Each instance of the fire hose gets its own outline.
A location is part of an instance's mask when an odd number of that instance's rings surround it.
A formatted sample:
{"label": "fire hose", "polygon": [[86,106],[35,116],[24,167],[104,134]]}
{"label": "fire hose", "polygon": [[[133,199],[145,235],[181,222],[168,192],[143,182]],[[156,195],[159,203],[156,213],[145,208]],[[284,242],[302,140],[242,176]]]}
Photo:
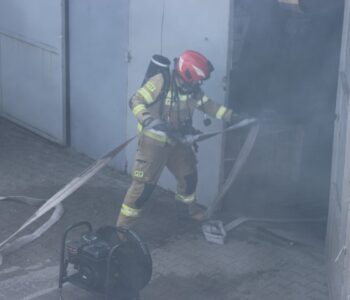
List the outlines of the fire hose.
{"label": "fire hose", "polygon": [[[39,199],[23,196],[14,196],[0,197],[0,200],[13,200],[22,202],[31,205],[39,205],[44,202],[34,214],[16,231],[0,243],[0,266],[2,263],[2,255],[8,254],[32,242],[38,238],[60,219],[64,211],[61,202],[77,190],[102,169],[132,141],[139,135],[136,135],[116,147],[100,159],[96,161],[51,197],[47,200]],[[221,134],[241,128],[252,124],[257,121],[254,119],[245,119],[238,123],[223,130],[210,133],[197,135],[186,141],[188,143],[200,142]],[[48,220],[31,234],[23,236],[15,240],[13,239],[17,236],[25,229],[52,209],[55,208],[54,212]]]}
{"label": "fire hose", "polygon": [[[7,254],[33,241],[46,231],[59,220],[63,213],[63,208],[60,210],[60,203],[83,185],[104,167],[136,137],[136,135],[115,148],[100,159],[98,160],[76,177],[50,198],[44,202],[44,204],[16,231],[3,241],[0,244],[0,262],[2,262],[2,255]],[[32,234],[27,236],[24,236],[16,240],[11,244],[8,243],[26,228],[52,209],[57,207],[50,219]],[[15,199],[23,201],[21,202],[32,203],[39,202],[40,200],[33,198],[19,196],[21,197],[3,197],[0,199]]]}

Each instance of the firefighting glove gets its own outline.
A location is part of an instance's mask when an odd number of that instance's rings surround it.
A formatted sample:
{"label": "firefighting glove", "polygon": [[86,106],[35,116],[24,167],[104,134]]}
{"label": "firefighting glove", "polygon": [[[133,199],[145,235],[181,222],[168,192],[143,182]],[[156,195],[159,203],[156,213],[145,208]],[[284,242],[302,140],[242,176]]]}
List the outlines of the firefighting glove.
{"label": "firefighting glove", "polygon": [[191,146],[195,144],[197,140],[200,135],[201,134],[189,134],[191,135],[186,135],[181,138],[181,143],[185,144],[186,145]]}
{"label": "firefighting glove", "polygon": [[228,125],[232,125],[241,121],[244,119],[244,116],[240,114],[234,113],[232,113],[231,117],[228,123],[230,124]]}

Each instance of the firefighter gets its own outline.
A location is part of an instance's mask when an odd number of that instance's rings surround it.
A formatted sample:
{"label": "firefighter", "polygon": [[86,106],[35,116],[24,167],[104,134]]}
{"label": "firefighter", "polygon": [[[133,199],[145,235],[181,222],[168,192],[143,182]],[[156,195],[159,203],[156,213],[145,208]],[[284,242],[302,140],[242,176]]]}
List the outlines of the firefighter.
{"label": "firefighter", "polygon": [[117,226],[129,227],[140,214],[145,203],[150,197],[163,170],[166,166],[177,180],[176,199],[188,205],[188,214],[193,220],[200,221],[205,220],[206,212],[204,207],[196,203],[197,169],[197,162],[193,145],[182,142],[181,137],[192,134],[197,133],[192,126],[192,118],[194,110],[198,109],[204,113],[228,123],[236,122],[238,116],[225,106],[218,105],[205,95],[200,87],[203,81],[207,80],[214,69],[209,60],[204,56],[196,51],[188,50],[181,54],[179,58],[175,60],[175,66],[171,74],[168,86],[164,92],[166,76],[160,73],[150,78],[135,94],[130,101],[130,107],[138,122],[138,130],[140,134],[137,151],[132,172],[132,182],[127,192],[118,217]]}

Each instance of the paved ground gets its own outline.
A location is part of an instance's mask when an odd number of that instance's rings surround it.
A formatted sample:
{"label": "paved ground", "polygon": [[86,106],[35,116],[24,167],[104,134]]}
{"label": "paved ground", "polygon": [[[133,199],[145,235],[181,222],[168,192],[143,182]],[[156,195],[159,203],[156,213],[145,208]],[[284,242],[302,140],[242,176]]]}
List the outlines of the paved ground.
{"label": "paved ground", "polygon": [[[274,300],[289,299],[302,300],[311,299],[328,300],[322,236],[326,224],[319,223],[311,225],[299,224],[276,224],[248,223],[230,233],[225,246],[209,244],[204,240],[198,227],[193,224],[177,219],[176,206],[171,194],[158,189],[149,204],[141,221],[136,230],[149,245],[154,263],[154,274],[151,282],[144,290],[142,296],[143,300],[168,299],[193,299],[252,300],[259,299]],[[66,212],[60,222],[41,238],[30,245],[5,258],[0,270],[0,300],[32,300],[60,299],[57,290],[58,259],[59,255],[58,247],[63,229],[77,221],[88,219],[96,226],[113,223],[130,179],[110,168],[106,168],[86,185],[64,202]],[[36,197],[47,198],[92,162],[89,158],[46,141],[0,118],[0,195],[24,195]],[[8,202],[0,204],[0,241],[15,230],[35,209]],[[71,286],[67,286],[64,291],[64,299],[99,299]],[[225,214],[225,218],[230,219],[230,214]]]}

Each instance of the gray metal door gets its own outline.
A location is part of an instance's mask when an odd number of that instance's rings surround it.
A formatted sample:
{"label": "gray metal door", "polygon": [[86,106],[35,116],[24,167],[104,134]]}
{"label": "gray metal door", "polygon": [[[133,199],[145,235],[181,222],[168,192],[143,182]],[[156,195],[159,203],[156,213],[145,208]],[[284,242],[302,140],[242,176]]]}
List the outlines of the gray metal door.
{"label": "gray metal door", "polygon": [[[70,145],[75,149],[88,155],[93,158],[98,158],[119,143],[123,142],[126,137],[126,113],[128,109],[127,92],[127,77],[128,67],[126,57],[128,46],[128,32],[129,0],[69,0],[69,32],[70,40],[69,47],[70,65],[69,87],[70,97],[69,106],[70,118]],[[125,168],[125,154],[123,153],[114,160],[114,165],[120,169]]]}
{"label": "gray metal door", "polygon": [[51,140],[62,144],[66,142],[65,70],[64,30],[64,0],[0,0],[0,115],[17,123]]}
{"label": "gray metal door", "polygon": [[349,108],[350,86],[350,57],[349,53],[350,47],[350,41],[349,37],[350,31],[350,0],[346,0],[341,56],[336,111],[332,165],[331,187],[327,239],[327,255],[329,275],[330,291],[330,299],[344,299],[348,300],[350,292],[349,287],[349,255],[347,250],[349,242],[349,215],[349,206],[350,188],[349,184],[350,176],[350,131]]}

